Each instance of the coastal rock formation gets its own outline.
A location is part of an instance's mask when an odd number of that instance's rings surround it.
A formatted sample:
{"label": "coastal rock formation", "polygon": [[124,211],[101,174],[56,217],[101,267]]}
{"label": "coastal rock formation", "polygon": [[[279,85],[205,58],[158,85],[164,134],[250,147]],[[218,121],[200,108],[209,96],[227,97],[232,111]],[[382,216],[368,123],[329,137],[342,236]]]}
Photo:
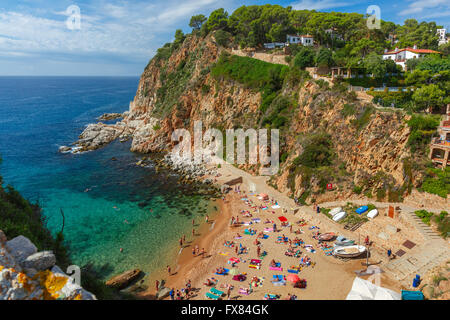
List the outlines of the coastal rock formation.
{"label": "coastal rock formation", "polygon": [[99,121],[109,121],[118,119],[123,118],[123,114],[119,113],[106,113],[96,119]]}
{"label": "coastal rock formation", "polygon": [[7,241],[5,234],[0,229],[0,300],[96,300],[95,296],[78,285],[56,265],[56,259],[51,251],[38,252],[36,247],[28,238],[21,236],[15,238]]}
{"label": "coastal rock formation", "polygon": [[[411,130],[405,123],[410,117],[400,111],[386,112],[349,94],[323,86],[313,80],[309,80],[296,87],[285,85],[281,93],[290,99],[289,103],[295,105],[290,114],[289,127],[282,132],[281,142],[285,155],[278,175],[272,177],[270,183],[282,192],[311,201],[313,193],[315,198],[323,196],[324,185],[332,181],[337,190],[332,195],[348,196],[356,188],[364,188],[364,194],[376,195],[380,199],[396,199],[407,194],[414,187],[420,186],[422,175],[415,171],[409,160],[412,156],[407,145]],[[151,60],[141,77],[136,95],[122,121],[114,125],[96,124],[88,126],[76,144],[80,151],[96,149],[118,138],[132,137],[131,151],[140,153],[167,152],[177,144],[170,139],[175,129],[188,129],[192,134],[195,121],[202,121],[203,128],[214,128],[224,132],[229,128],[262,128],[264,116],[261,106],[263,100],[262,91],[253,89],[234,80],[212,76],[211,71],[222,53],[232,51],[217,44],[213,34],[203,38],[191,34],[168,58],[155,57]],[[327,171],[302,172],[296,169],[295,160],[304,150],[304,143],[315,134],[327,135],[336,156]],[[253,174],[259,174],[262,166],[243,165],[239,167]],[[178,161],[167,162],[183,172],[183,164]],[[197,168],[195,176],[201,176],[204,172]]]}
{"label": "coastal rock formation", "polygon": [[119,290],[125,289],[142,276],[142,271],[138,269],[133,269],[135,270],[130,270],[123,273],[119,275],[114,277],[106,282],[106,285],[110,287],[115,288]]}

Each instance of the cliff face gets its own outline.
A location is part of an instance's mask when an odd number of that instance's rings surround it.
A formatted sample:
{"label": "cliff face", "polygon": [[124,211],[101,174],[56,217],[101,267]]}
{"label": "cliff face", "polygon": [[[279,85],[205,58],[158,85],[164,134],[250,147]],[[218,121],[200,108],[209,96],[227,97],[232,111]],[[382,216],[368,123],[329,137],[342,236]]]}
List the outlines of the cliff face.
{"label": "cliff face", "polygon": [[[284,86],[281,93],[293,98],[294,105],[290,114],[288,125],[281,131],[282,149],[286,155],[278,175],[271,178],[271,183],[279,189],[298,197],[302,196],[305,192],[318,194],[323,193],[325,179],[336,186],[335,196],[351,193],[356,186],[374,195],[379,188],[388,192],[378,194],[379,199],[389,197],[390,190],[403,194],[421,178],[412,181],[413,173],[407,159],[411,156],[407,147],[410,131],[405,122],[407,116],[401,113],[382,111],[349,95],[311,80],[293,88]],[[141,77],[135,99],[130,104],[130,109],[116,126],[121,127],[121,137],[130,136],[133,140],[131,150],[144,153],[165,151],[171,147],[170,136],[174,129],[181,128],[192,130],[196,120],[202,120],[204,128],[226,129],[231,128],[261,128],[262,112],[260,108],[262,99],[260,91],[250,89],[234,80],[213,79],[210,69],[225,49],[216,44],[213,34],[205,38],[190,36],[166,59],[153,58]],[[303,152],[306,142],[312,135],[326,134],[331,143],[335,156],[332,164],[324,168],[300,170],[294,160]],[[259,167],[241,166],[247,170],[256,174]]]}
{"label": "cliff face", "polygon": [[183,44],[168,60],[163,62],[153,59],[142,75],[135,99],[130,105],[130,112],[124,120],[133,132],[132,150],[145,153],[166,150],[170,140],[170,136],[174,129],[181,128],[192,130],[195,121],[202,120],[204,127],[230,128],[237,124],[249,125],[253,123],[252,115],[258,112],[261,98],[261,94],[231,82],[215,82],[210,75],[210,67],[218,58],[222,50],[217,45],[213,37],[209,36],[205,39],[200,39],[193,37],[188,38]]}
{"label": "cliff face", "polygon": [[11,240],[7,241],[5,234],[0,229],[0,300],[96,300],[95,296],[78,285],[55,264],[56,259],[52,252],[48,251],[41,252],[37,252],[37,249],[31,241],[25,237],[19,236]]}

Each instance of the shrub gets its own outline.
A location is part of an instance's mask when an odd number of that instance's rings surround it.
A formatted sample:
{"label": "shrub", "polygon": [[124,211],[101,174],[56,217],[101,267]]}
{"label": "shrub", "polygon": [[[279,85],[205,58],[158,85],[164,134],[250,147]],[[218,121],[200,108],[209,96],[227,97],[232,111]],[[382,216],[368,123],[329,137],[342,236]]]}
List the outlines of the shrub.
{"label": "shrub", "polygon": [[431,115],[413,115],[411,119],[407,123],[411,130],[410,136],[408,140],[408,144],[413,152],[420,151],[423,153],[426,153],[426,148],[429,143],[432,136],[436,131],[439,124],[439,118],[435,116]]}
{"label": "shrub", "polygon": [[450,192],[450,169],[448,166],[445,170],[437,169],[427,169],[426,176],[422,184],[421,189],[426,192],[438,195],[444,198],[447,198],[447,196]]}
{"label": "shrub", "polygon": [[345,118],[346,118],[355,114],[356,114],[356,110],[355,105],[351,104],[344,104],[344,106],[342,110],[341,111],[341,115]]}
{"label": "shrub", "polygon": [[363,188],[360,186],[355,186],[353,189],[353,191],[354,193],[359,195],[360,194],[361,194]]}
{"label": "shrub", "polygon": [[223,30],[218,30],[215,34],[215,38],[217,42],[220,46],[227,47],[230,40],[232,36],[230,33]]}
{"label": "shrub", "polygon": [[334,157],[334,153],[332,149],[332,144],[330,135],[324,134],[318,134],[320,135],[313,136],[309,142],[305,145],[303,153],[295,160],[294,159],[294,164],[301,164],[307,167],[312,168],[317,168],[323,166],[330,166]]}

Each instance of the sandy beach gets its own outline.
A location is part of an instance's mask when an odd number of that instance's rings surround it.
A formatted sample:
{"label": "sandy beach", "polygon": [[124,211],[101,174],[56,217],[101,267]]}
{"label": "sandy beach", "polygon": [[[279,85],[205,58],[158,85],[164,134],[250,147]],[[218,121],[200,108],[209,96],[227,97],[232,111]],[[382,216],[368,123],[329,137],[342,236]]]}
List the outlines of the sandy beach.
{"label": "sandy beach", "polygon": [[[318,240],[312,238],[317,230],[321,233],[332,232],[341,233],[322,220],[323,216],[312,213],[312,207],[297,207],[261,181],[257,186],[258,192],[250,194],[246,184],[239,185],[239,192],[235,189],[224,196],[224,200],[216,200],[218,215],[207,223],[203,222],[194,240],[186,243],[178,259],[176,268],[172,267],[172,274],[163,276],[166,287],[181,290],[190,279],[193,290],[189,299],[208,299],[205,295],[212,288],[205,285],[206,279],[216,279],[215,289],[225,292],[231,285],[230,299],[249,300],[262,300],[266,294],[275,294],[281,299],[287,299],[289,294],[295,294],[298,299],[319,300],[341,300],[346,298],[356,276],[355,271],[365,269],[366,255],[345,261],[329,256],[320,248]],[[301,266],[298,277],[306,280],[306,288],[293,288],[293,283],[287,281],[285,285],[275,285],[271,282],[275,274],[285,277],[291,274],[286,271],[292,267],[299,267],[300,258],[310,259],[310,265]],[[241,282],[233,280],[233,275],[216,275],[216,269],[222,267],[228,269],[233,268],[229,261],[232,257],[240,260],[234,267],[240,274],[245,275],[245,280]],[[283,235],[292,241],[297,238],[302,243],[298,248],[301,252],[296,258],[285,255],[290,243],[278,243],[277,239]],[[242,172],[231,166],[223,166],[216,182],[220,184],[235,178]],[[381,276],[382,286],[398,292],[402,289],[399,283],[388,278],[383,273]],[[258,239],[261,252],[268,253],[262,258],[258,257],[255,241],[261,232],[269,237],[265,239]],[[194,256],[191,249],[197,246],[207,252],[204,256]],[[261,259],[261,264],[259,269],[249,267],[251,259]],[[282,271],[269,269],[272,259],[281,264]],[[253,286],[250,294],[243,294],[243,289],[249,288],[251,280],[257,280],[259,285]],[[154,295],[157,289],[150,283],[150,287],[144,296]],[[236,246],[246,248],[246,253],[236,255]],[[277,232],[264,232],[265,229],[272,227],[274,222],[277,226]],[[258,196],[262,191],[269,196],[269,200],[263,201]],[[232,217],[245,225],[234,226],[230,224]],[[279,217],[286,217],[288,226],[282,227]],[[255,235],[243,234],[248,227],[256,231]],[[375,261],[378,257],[376,253],[372,253],[369,262]],[[234,242],[233,248],[224,245],[225,241]],[[260,210],[261,206],[267,206],[267,210]],[[279,208],[272,208],[278,202]],[[223,299],[228,299],[224,294]],[[237,238],[238,233],[241,237]]]}

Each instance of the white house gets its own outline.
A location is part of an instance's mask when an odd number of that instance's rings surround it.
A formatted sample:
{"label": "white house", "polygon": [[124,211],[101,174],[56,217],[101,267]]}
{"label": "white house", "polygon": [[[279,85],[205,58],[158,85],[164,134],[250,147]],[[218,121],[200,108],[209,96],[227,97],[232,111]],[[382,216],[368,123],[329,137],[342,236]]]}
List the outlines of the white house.
{"label": "white house", "polygon": [[307,35],[289,35],[288,33],[287,38],[287,42],[291,44],[300,44],[304,46],[313,46],[314,42],[314,40],[313,36]]}
{"label": "white house", "polygon": [[341,40],[342,42],[343,38],[342,35],[341,35],[338,33],[336,28],[332,28],[325,30],[326,35],[327,34],[333,39]]}
{"label": "white house", "polygon": [[448,43],[447,33],[445,28],[441,29],[437,29],[437,33],[439,36],[439,45],[445,44]]}
{"label": "white house", "polygon": [[396,64],[401,66],[405,71],[406,67],[406,61],[410,59],[414,59],[423,57],[429,54],[433,54],[434,53],[439,54],[439,52],[433,50],[427,49],[419,49],[415,46],[412,48],[408,48],[400,49],[396,48],[392,51],[385,51],[383,55],[383,60],[387,60],[389,59],[393,60]]}

